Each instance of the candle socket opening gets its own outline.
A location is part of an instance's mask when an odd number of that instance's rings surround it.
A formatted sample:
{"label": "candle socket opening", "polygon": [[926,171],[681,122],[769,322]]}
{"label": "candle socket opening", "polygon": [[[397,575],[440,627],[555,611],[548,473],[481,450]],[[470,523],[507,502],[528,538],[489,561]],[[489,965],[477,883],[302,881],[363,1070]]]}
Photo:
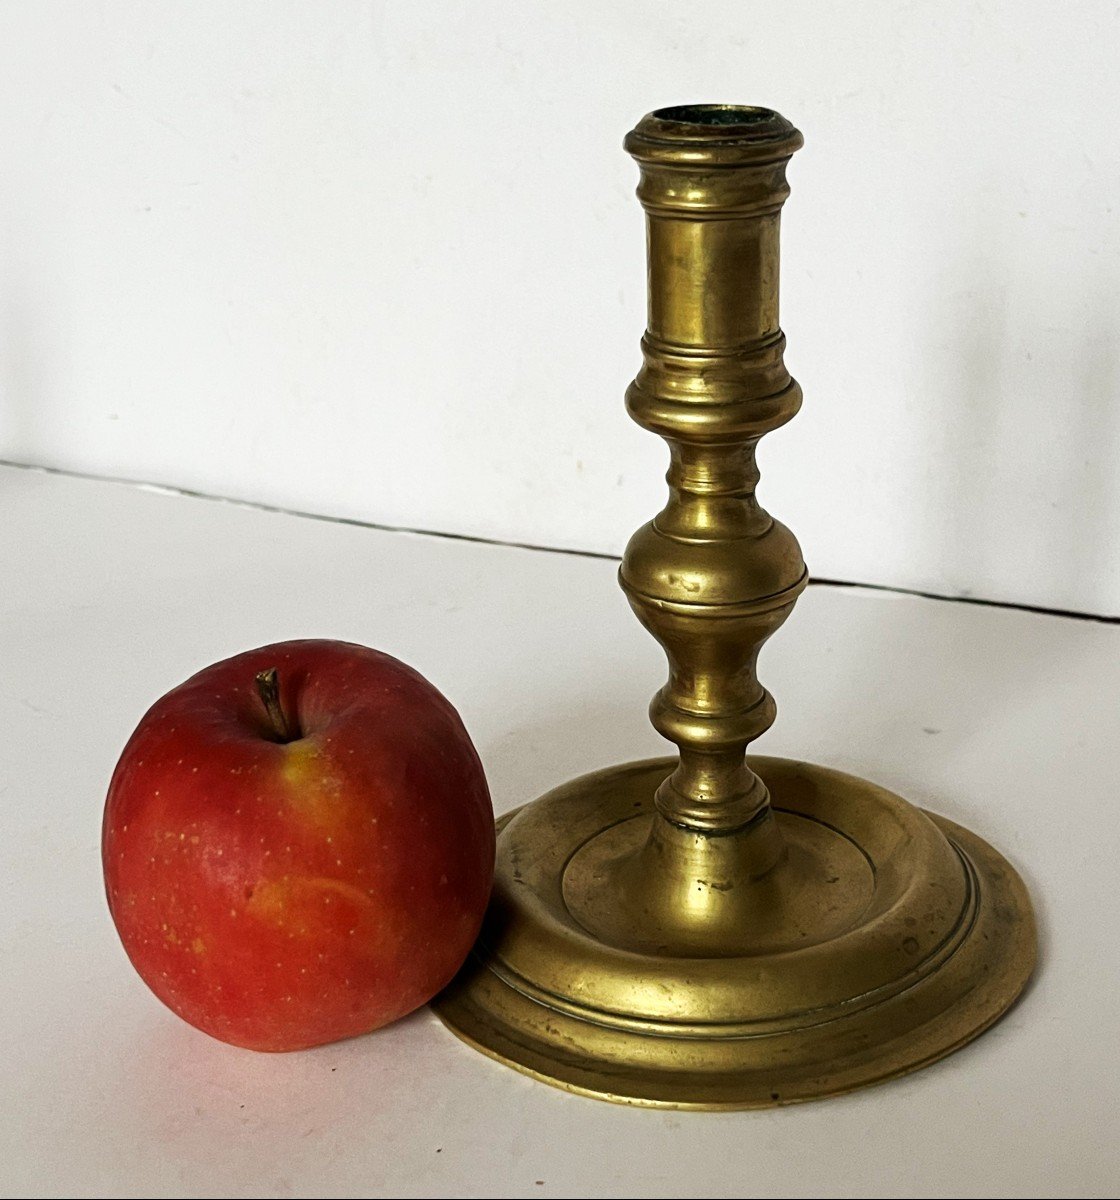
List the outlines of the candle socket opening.
{"label": "candle socket opening", "polygon": [[772,110],[760,107],[723,104],[690,104],[657,109],[652,115],[657,119],[683,124],[721,127],[750,125],[773,120],[777,114]]}

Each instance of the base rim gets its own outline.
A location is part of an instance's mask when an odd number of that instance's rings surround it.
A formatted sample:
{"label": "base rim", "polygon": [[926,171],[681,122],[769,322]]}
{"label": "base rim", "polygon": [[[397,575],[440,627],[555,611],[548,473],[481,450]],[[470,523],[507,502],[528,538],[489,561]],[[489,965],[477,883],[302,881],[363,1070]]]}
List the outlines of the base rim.
{"label": "base rim", "polygon": [[[933,972],[874,1006],[831,1018],[821,1026],[738,1037],[689,1038],[620,1031],[554,1008],[523,993],[493,969],[497,953],[480,945],[451,985],[432,1002],[436,1014],[455,1035],[484,1054],[531,1077],[567,1091],[620,1104],[676,1109],[727,1110],[771,1107],[849,1092],[919,1070],[971,1042],[1004,1015],[1019,997],[1035,965],[1036,937],[1029,896],[1021,879],[1007,861],[982,838],[946,818],[924,813],[969,865],[978,882],[977,910],[960,948]],[[751,766],[762,776],[791,767],[856,799],[873,789],[913,820],[919,809],[868,782],[822,768],[751,756]],[[559,792],[602,791],[603,780],[617,779],[620,787],[644,771],[670,770],[675,760],[661,759],[621,766],[573,781],[534,803],[540,804]],[[631,958],[635,970],[657,971],[657,960]],[[516,811],[500,819],[499,832],[517,815]]]}

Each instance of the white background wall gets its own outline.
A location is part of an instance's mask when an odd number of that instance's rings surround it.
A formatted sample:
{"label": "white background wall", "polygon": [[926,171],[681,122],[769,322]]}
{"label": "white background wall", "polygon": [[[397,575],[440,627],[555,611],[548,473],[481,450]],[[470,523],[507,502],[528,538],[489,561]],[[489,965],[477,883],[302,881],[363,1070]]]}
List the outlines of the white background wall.
{"label": "white background wall", "polygon": [[382,2],[31,0],[0,5],[0,387],[0,458],[162,483],[376,522],[613,553],[662,504],[665,449],[624,417],[621,392],[636,369],[644,313],[643,230],[621,136],[647,109],[707,99],[775,106],[805,131],[784,224],[783,316],[791,368],[807,392],[802,416],[762,444],[762,501],[800,535],[812,571],[824,576],[1110,614],[1120,614],[1120,17],[1115,3],[970,0],[833,4],[742,0],[419,3]]}

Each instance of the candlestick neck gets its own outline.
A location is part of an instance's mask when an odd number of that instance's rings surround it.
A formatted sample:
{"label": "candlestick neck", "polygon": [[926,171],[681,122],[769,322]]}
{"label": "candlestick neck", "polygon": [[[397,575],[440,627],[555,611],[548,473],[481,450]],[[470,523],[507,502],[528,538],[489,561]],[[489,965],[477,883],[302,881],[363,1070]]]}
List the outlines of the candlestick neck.
{"label": "candlestick neck", "polygon": [[[637,194],[647,214],[649,305],[641,372],[626,394],[629,413],[639,424],[668,440],[670,500],[661,513],[634,535],[624,555],[620,581],[637,616],[666,650],[671,677],[650,706],[653,725],[680,748],[680,765],[657,793],[657,808],[670,823],[697,833],[728,833],[760,820],[769,804],[766,789],[745,763],[746,746],[772,724],[776,707],[754,672],[760,646],[787,616],[807,577],[796,538],[760,507],[755,496],[755,445],[761,436],[789,420],[798,410],[802,393],[784,366],[778,303],[780,209],[788,194],[785,165],[803,140],[791,123],[768,109],[696,104],[648,114],[628,136],[625,145],[642,170]],[[775,832],[764,858],[779,854]]]}

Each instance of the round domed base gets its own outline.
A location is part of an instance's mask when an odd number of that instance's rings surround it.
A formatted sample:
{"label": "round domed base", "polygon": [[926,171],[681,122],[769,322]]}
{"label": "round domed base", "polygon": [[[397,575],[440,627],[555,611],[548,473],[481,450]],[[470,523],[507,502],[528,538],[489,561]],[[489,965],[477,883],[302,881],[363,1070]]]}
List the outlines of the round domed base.
{"label": "round domed base", "polygon": [[[698,868],[693,879],[665,878],[676,894],[666,907],[635,871],[667,827],[653,808],[653,793],[677,760],[661,759],[615,767],[570,782],[501,820],[494,897],[476,948],[459,975],[433,1006],[455,1034],[492,1057],[557,1087],[617,1102],[683,1108],[724,1109],[762,1107],[835,1094],[906,1073],[944,1056],[981,1033],[1010,1007],[1032,972],[1036,934],[1027,891],[1012,867],[981,838],[868,782],[832,770],[782,759],[751,757],[748,762],[769,788],[781,847],[780,860],[759,877],[720,878]],[[718,862],[697,834],[697,853],[680,862]],[[681,914],[669,930],[659,911]]]}

